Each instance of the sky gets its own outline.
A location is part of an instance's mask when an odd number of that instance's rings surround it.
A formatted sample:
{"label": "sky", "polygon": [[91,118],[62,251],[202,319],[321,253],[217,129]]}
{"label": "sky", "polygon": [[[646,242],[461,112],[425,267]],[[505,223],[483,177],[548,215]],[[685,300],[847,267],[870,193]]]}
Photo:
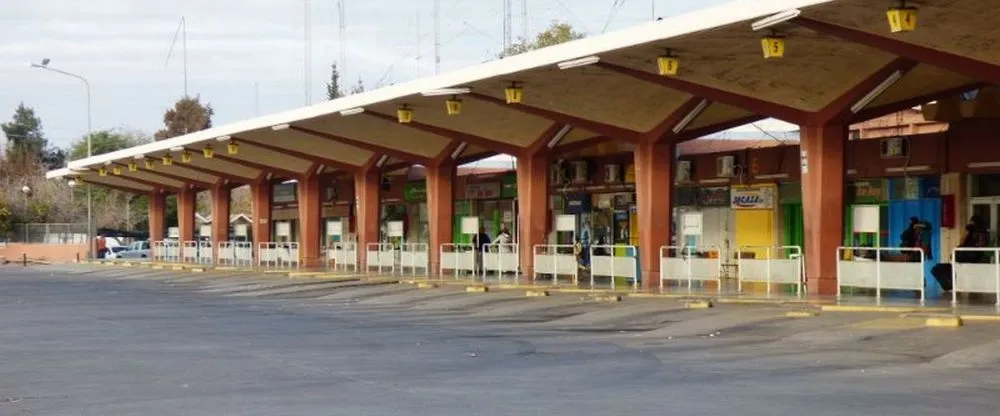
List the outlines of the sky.
{"label": "sky", "polygon": [[[187,91],[213,106],[217,125],[306,105],[305,46],[305,0],[93,0],[72,2],[64,0],[5,1],[0,19],[0,118],[7,122],[20,102],[36,109],[49,141],[62,147],[85,135],[87,123],[85,86],[77,79],[30,67],[29,63],[49,58],[51,67],[81,75],[91,83],[93,129],[115,128],[137,129],[151,134],[161,127],[163,112],[185,93],[182,40],[170,48],[182,18],[186,24]],[[354,84],[359,78],[369,89],[434,74],[433,0],[344,0],[346,8],[346,60],[341,67],[342,85]],[[563,21],[590,35],[612,31],[722,3],[729,0],[514,0],[512,29],[515,37],[538,32],[554,21]],[[441,73],[491,60],[502,48],[503,0],[439,0],[441,20],[440,41]],[[338,0],[309,0],[312,45],[309,71],[311,103],[323,102],[331,65],[340,59]],[[777,121],[758,123],[770,131],[794,128]],[[528,1],[527,26],[521,16],[522,1]]]}

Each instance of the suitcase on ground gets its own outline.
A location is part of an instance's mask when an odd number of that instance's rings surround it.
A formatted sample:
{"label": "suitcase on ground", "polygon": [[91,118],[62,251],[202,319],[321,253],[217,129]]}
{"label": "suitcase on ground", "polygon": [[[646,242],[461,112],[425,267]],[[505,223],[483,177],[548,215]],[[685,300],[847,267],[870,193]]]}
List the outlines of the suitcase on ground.
{"label": "suitcase on ground", "polygon": [[948,263],[940,263],[932,267],[931,272],[932,276],[935,278],[944,291],[952,291],[952,264]]}

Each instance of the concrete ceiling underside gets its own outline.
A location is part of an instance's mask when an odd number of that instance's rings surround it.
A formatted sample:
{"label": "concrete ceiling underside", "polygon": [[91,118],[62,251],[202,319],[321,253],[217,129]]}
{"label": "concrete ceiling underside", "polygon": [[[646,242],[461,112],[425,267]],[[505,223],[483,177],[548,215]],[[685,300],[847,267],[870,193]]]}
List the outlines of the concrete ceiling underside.
{"label": "concrete ceiling underside", "polygon": [[[462,142],[457,159],[464,162],[499,153],[519,155],[531,151],[596,155],[631,148],[628,144],[660,134],[666,139],[689,140],[768,116],[801,123],[835,115],[849,122],[874,117],[1000,81],[1000,51],[995,23],[1000,11],[973,0],[925,0],[906,3],[919,9],[919,27],[910,33],[890,33],[885,10],[896,3],[864,0],[759,0],[668,19],[615,34],[598,36],[506,59],[279,114],[249,120],[126,151],[74,162],[60,176],[75,175],[108,162],[125,163],[139,153],[157,162],[156,169],[171,177],[123,172],[145,182],[128,184],[132,189],[173,188],[187,184],[247,183],[267,177],[292,178],[319,173],[348,173],[371,167],[382,156],[390,157],[390,165],[437,163],[450,158]],[[763,59],[759,40],[765,31],[752,31],[750,22],[783,9],[796,6],[803,11],[799,17],[771,28],[787,41],[784,58]],[[469,88],[471,93],[454,96],[462,101],[461,114],[448,115],[445,102],[451,95],[426,96],[420,93],[447,87]],[[901,78],[856,113],[846,110],[897,70]],[[655,58],[668,49],[681,61],[677,76],[658,76]],[[553,63],[589,55],[600,56],[598,64],[562,70]],[[504,102],[504,89],[514,81],[524,88],[523,103],[510,106]],[[404,105],[413,110],[412,123],[398,123],[395,110]],[[195,160],[185,165],[172,147],[193,150]],[[159,156],[174,154],[174,166],[161,166]],[[226,154],[227,139],[239,144],[238,154]],[[205,160],[199,152],[210,145],[217,157]],[[557,131],[568,125],[572,128],[550,146]],[[707,105],[691,117],[693,107],[704,99]],[[698,26],[697,20],[717,22],[715,26]],[[683,118],[690,119],[682,129],[676,125]],[[684,26],[686,33],[670,32]],[[718,14],[738,16],[727,20]]]}

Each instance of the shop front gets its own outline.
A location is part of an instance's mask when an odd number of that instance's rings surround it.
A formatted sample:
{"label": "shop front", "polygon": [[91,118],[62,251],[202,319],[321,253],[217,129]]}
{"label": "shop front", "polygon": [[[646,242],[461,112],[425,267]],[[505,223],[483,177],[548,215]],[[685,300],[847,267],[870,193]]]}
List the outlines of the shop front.
{"label": "shop front", "polygon": [[740,251],[742,256],[752,255],[757,258],[766,258],[769,247],[777,246],[777,206],[775,202],[777,198],[777,188],[774,184],[734,185],[730,191],[731,207],[733,211],[734,241],[733,253]]}
{"label": "shop front", "polygon": [[462,234],[461,223],[463,217],[478,217],[480,226],[493,241],[503,228],[511,233],[516,242],[516,184],[508,186],[506,176],[489,175],[488,177],[465,177],[464,186],[459,188],[458,199],[455,204],[454,233],[454,242],[468,244],[472,243],[472,236]]}
{"label": "shop front", "polygon": [[710,256],[720,255],[724,259],[730,258],[731,246],[733,239],[734,221],[730,198],[730,187],[677,187],[677,198],[679,205],[677,206],[678,240],[681,246],[695,247],[702,251],[707,251]]}
{"label": "shop front", "polygon": [[273,185],[272,198],[272,208],[271,221],[273,241],[281,243],[293,242],[297,242],[298,234],[298,220],[297,187],[297,183],[282,183]]}

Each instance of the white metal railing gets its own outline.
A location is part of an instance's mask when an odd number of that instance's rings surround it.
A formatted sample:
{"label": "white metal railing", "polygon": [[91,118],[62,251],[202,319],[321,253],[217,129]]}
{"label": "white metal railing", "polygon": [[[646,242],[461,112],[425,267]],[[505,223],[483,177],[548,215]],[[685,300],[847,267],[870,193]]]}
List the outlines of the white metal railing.
{"label": "white metal railing", "polygon": [[425,275],[430,275],[429,262],[429,245],[426,243],[405,243],[401,245],[400,255],[400,272],[404,273],[409,269],[412,275],[416,275],[418,269],[422,269]]}
{"label": "white metal railing", "polygon": [[[1000,306],[1000,248],[954,248],[951,258],[952,270],[952,305],[958,305],[958,292],[975,293],[994,293],[996,297],[996,305]],[[965,259],[964,263],[957,260],[961,253],[966,253],[970,256],[983,257],[976,259]]]}
{"label": "white metal railing", "polygon": [[[761,246],[745,245],[740,247],[737,256],[738,291],[742,292],[744,282],[766,283],[768,296],[772,293],[772,284],[790,284],[796,286],[797,295],[802,296],[803,274],[802,250],[800,246]],[[750,257],[742,257],[747,250],[756,253],[763,251],[764,258]]]}
{"label": "white metal railing", "polygon": [[183,241],[181,251],[181,263],[197,263],[199,256],[198,257],[199,241]]}
{"label": "white metal railing", "polygon": [[366,252],[365,271],[368,272],[373,268],[377,268],[378,272],[382,273],[384,268],[388,268],[391,273],[395,274],[396,260],[396,251],[392,243],[368,243],[366,246]]}
{"label": "white metal railing", "polygon": [[579,267],[576,256],[574,253],[574,245],[534,245],[532,253],[533,255],[533,274],[532,278],[537,281],[539,274],[547,274],[552,275],[553,284],[558,284],[558,277],[561,275],[572,277],[574,285],[578,285],[579,275]]}
{"label": "white metal railing", "polygon": [[462,271],[467,271],[473,274],[475,273],[477,260],[474,246],[469,244],[445,243],[440,245],[439,250],[439,267],[438,274],[443,277],[444,275],[444,270],[452,270],[455,276],[459,276]]}
{"label": "white metal railing", "polygon": [[233,241],[218,242],[217,255],[217,264],[227,266],[251,266],[253,263],[253,246],[251,242]]}
{"label": "white metal railing", "polygon": [[164,240],[162,241],[154,241],[151,245],[151,255],[154,261],[171,262],[179,262],[181,253],[178,241]]}
{"label": "white metal railing", "polygon": [[[634,289],[638,289],[639,278],[637,252],[636,247],[631,245],[595,245],[590,247],[590,285],[592,289],[595,285],[595,277],[609,277],[611,281],[611,289],[616,290],[616,278],[623,277],[632,281],[632,285]],[[617,254],[620,250],[625,252],[620,256]]]}
{"label": "white metal railing", "polygon": [[[722,292],[722,249],[717,246],[712,245],[708,246],[661,246],[660,251],[660,291],[664,290],[664,281],[687,281],[688,291],[692,290],[693,283],[697,281],[702,283],[710,281],[716,282],[718,292]],[[712,256],[704,257],[705,253],[716,253]]]}
{"label": "white metal railing", "polygon": [[211,241],[206,240],[202,241],[199,241],[197,245],[197,263],[202,264],[210,265],[214,263],[214,251],[212,247]]}
{"label": "white metal railing", "polygon": [[356,242],[351,241],[349,242],[336,242],[330,247],[326,249],[327,261],[327,265],[332,260],[334,269],[346,271],[348,268],[352,268],[356,273],[358,270],[358,251]]}
{"label": "white metal railing", "polygon": [[166,255],[166,247],[164,241],[152,241],[150,247],[151,251],[150,256],[153,261],[165,261]]}
{"label": "white metal railing", "polygon": [[298,268],[300,264],[299,259],[299,244],[296,242],[262,242],[258,243],[257,258],[257,266],[263,268]]}
{"label": "white metal railing", "polygon": [[482,260],[482,275],[484,283],[488,273],[495,273],[502,284],[505,273],[514,273],[515,283],[519,272],[519,263],[520,255],[519,244],[502,243],[483,245]]}
{"label": "white metal railing", "polygon": [[[876,300],[881,302],[881,293],[883,289],[896,290],[914,290],[920,292],[921,304],[925,299],[925,281],[924,276],[925,258],[923,250],[916,248],[842,247],[837,248],[837,297],[840,298],[842,286],[876,289]],[[909,261],[907,253],[918,256],[918,261]]]}

